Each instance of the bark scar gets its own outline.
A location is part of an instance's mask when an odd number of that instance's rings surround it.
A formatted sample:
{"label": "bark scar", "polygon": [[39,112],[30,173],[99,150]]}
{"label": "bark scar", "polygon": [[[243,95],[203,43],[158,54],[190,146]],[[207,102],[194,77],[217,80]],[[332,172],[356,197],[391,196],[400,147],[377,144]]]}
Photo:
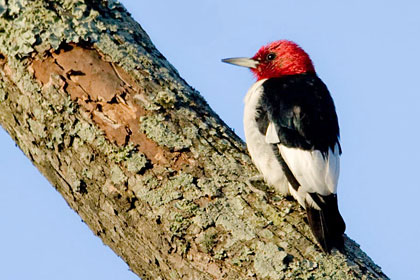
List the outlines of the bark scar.
{"label": "bark scar", "polygon": [[108,62],[100,52],[93,48],[84,47],[71,43],[55,51],[51,51],[39,59],[34,59],[30,65],[28,70],[34,74],[36,80],[45,88],[55,83],[53,77],[60,77],[60,84],[55,85],[65,92],[83,109],[90,113],[92,121],[105,132],[106,137],[112,142],[120,146],[132,143],[155,164],[170,166],[175,169],[181,169],[183,164],[181,162],[184,157],[177,152],[172,152],[165,148],[160,146],[148,138],[140,130],[139,117],[146,115],[146,110],[134,99],[144,95],[143,91],[129,74],[122,68],[112,62]]}

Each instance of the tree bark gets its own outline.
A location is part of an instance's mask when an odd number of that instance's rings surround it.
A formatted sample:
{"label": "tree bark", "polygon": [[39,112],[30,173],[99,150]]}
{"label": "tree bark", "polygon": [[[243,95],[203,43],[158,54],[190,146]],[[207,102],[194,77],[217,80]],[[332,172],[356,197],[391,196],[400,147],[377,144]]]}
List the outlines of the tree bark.
{"label": "tree bark", "polygon": [[305,221],[305,214],[297,204],[275,193],[261,182],[254,182],[254,187],[248,186],[247,179],[257,174],[243,143],[208,106],[201,96],[185,82],[153,45],[148,36],[116,0],[50,0],[46,1],[2,0],[0,6],[0,122],[26,155],[60,193],[96,235],[126,261],[132,270],[143,279],[387,279],[378,266],[349,238],[345,238],[345,253],[323,254],[318,248]]}

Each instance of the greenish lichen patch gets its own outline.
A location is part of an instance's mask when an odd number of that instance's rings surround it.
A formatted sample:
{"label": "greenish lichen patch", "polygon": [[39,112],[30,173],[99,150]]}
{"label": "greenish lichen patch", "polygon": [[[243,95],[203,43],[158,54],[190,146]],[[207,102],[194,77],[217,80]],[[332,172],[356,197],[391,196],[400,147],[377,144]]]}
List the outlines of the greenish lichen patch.
{"label": "greenish lichen patch", "polygon": [[74,135],[76,135],[82,140],[89,143],[93,142],[93,141],[96,137],[98,133],[96,129],[92,125],[87,122],[77,122],[73,129],[70,133]]}
{"label": "greenish lichen patch", "polygon": [[[49,23],[56,23],[60,26],[60,22],[56,14],[44,8],[42,1],[8,1],[8,4],[1,15],[4,17],[6,16],[14,18],[12,22],[3,18],[0,19],[0,24],[6,27],[6,37],[1,36],[0,35],[1,48],[3,53],[6,53],[11,56],[21,56],[19,57],[27,56],[30,52],[34,50],[34,45],[37,40],[36,38],[45,39],[49,40],[45,36],[48,32],[37,33],[41,30],[45,30]],[[12,37],[16,38],[12,47],[10,42],[7,37]]]}
{"label": "greenish lichen patch", "polygon": [[223,155],[219,153],[213,153],[211,156],[211,160],[212,164],[216,169],[220,177],[221,176],[227,176],[229,177],[237,175],[238,176],[242,175],[243,171],[242,167],[238,164],[237,159],[234,158],[229,156]]}
{"label": "greenish lichen patch", "polygon": [[213,225],[214,225],[214,221],[215,213],[211,214],[207,213],[207,211],[200,211],[192,220],[193,222],[198,225],[201,229],[205,229]]}
{"label": "greenish lichen patch", "polygon": [[125,164],[126,167],[128,171],[135,173],[137,173],[146,168],[146,165],[148,162],[147,158],[142,154],[138,152],[136,152],[128,158],[126,159]]}
{"label": "greenish lichen patch", "polygon": [[218,260],[222,260],[228,257],[227,252],[223,249],[219,249],[221,250],[216,251],[213,256],[214,258],[214,259]]}
{"label": "greenish lichen patch", "polygon": [[[6,1],[0,1],[0,25],[5,26],[5,33],[6,37],[0,36],[0,41],[4,47],[2,50],[7,50],[10,55],[22,57],[26,56],[35,49],[39,51],[45,50],[50,48],[57,49],[62,42],[78,42],[82,40],[93,42],[98,42],[102,47],[107,45],[100,42],[103,35],[112,41],[110,33],[115,33],[119,28],[116,22],[121,23],[122,16],[118,10],[123,8],[118,2],[112,1],[106,1],[108,6],[110,2],[114,2],[111,12],[115,19],[103,18],[98,11],[92,8],[93,5],[86,5],[85,1],[61,0],[63,1],[51,1],[50,7],[46,7],[44,1],[9,0],[6,5]],[[127,32],[120,31],[127,36],[126,40],[132,41],[129,26],[124,26]],[[10,41],[6,38],[17,38],[13,42],[13,46],[9,45]],[[136,48],[137,56],[140,51]],[[13,17],[13,21],[7,20]]]}
{"label": "greenish lichen patch", "polygon": [[214,248],[217,242],[217,236],[218,232],[215,227],[211,227],[203,232],[197,236],[196,241],[198,245],[200,250],[205,253],[209,253],[213,252],[213,248]]}
{"label": "greenish lichen patch", "polygon": [[49,143],[55,143],[56,145],[60,145],[63,141],[64,130],[63,129],[60,125],[54,124],[53,123],[54,128],[51,135],[51,140],[53,140]]}
{"label": "greenish lichen patch", "polygon": [[[308,259],[298,260],[288,263],[288,268],[285,275],[287,279],[329,279],[333,280],[338,279],[342,280],[359,279],[382,279],[379,275],[375,275],[374,271],[367,273],[362,271],[359,266],[350,260],[344,255],[338,252],[332,252],[332,255],[318,254],[314,253],[314,258],[310,260]],[[374,274],[376,278],[373,278]]]}
{"label": "greenish lichen patch", "polygon": [[136,149],[133,144],[129,143],[129,144],[113,149],[112,153],[108,156],[117,163],[119,163],[124,161],[128,161],[130,158],[133,159],[133,157],[137,154]]}
{"label": "greenish lichen patch", "polygon": [[175,188],[176,187],[181,186],[186,189],[192,186],[194,179],[194,177],[190,174],[182,172],[180,172],[174,176],[171,177],[169,182],[170,186]]}
{"label": "greenish lichen patch", "polygon": [[[21,110],[29,110],[30,108],[30,101],[29,97],[25,95],[21,95],[19,98],[19,106]],[[43,110],[38,109],[34,111],[34,115],[38,120],[40,116],[42,118],[44,113]],[[39,112],[40,114],[37,113]]]}
{"label": "greenish lichen patch", "polygon": [[173,109],[175,105],[176,100],[176,96],[173,92],[166,90],[164,91],[159,91],[154,99],[154,102],[158,103],[161,106],[166,109]]}
{"label": "greenish lichen patch", "polygon": [[160,145],[167,147],[174,151],[185,149],[191,147],[192,143],[190,139],[185,138],[182,134],[179,128],[175,127],[175,126],[171,121],[167,121],[162,115],[153,115],[149,116],[144,116],[140,118],[140,124],[141,132],[146,134],[148,138],[152,139],[154,141]]}
{"label": "greenish lichen patch", "polygon": [[[286,215],[284,212],[280,211],[276,208],[271,205],[268,204],[263,201],[259,200],[255,200],[254,202],[254,206],[255,206],[257,210],[261,211],[264,215],[266,219],[276,226],[284,227],[285,216]],[[290,225],[286,226],[286,230],[292,233],[293,229]],[[291,207],[289,203],[286,203],[287,207]]]}
{"label": "greenish lichen patch", "polygon": [[254,250],[253,250],[247,246],[244,246],[239,252],[237,255],[232,258],[232,263],[237,266],[241,267],[244,263],[246,263],[250,262],[253,258],[252,256],[256,254],[255,253]]}
{"label": "greenish lichen patch", "polygon": [[0,89],[0,103],[6,100],[7,96],[6,90],[5,92],[3,89]]}
{"label": "greenish lichen patch", "polygon": [[273,238],[274,236],[273,232],[268,229],[264,229],[262,230],[257,234],[261,237],[267,240],[269,240]]}
{"label": "greenish lichen patch", "polygon": [[184,199],[180,201],[177,201],[175,204],[175,208],[176,208],[181,211],[184,215],[184,216],[188,216],[188,217],[196,215],[199,209],[199,206],[191,200]]}
{"label": "greenish lichen patch", "polygon": [[241,215],[245,214],[244,213],[244,210],[246,207],[247,206],[246,203],[243,198],[239,196],[235,196],[232,200],[230,205],[233,211],[238,214]]}
{"label": "greenish lichen patch", "polygon": [[191,220],[187,219],[182,215],[178,213],[171,213],[169,216],[170,227],[169,229],[173,236],[182,237],[185,235],[186,231],[190,225],[191,224]]}
{"label": "greenish lichen patch", "polygon": [[188,200],[192,200],[196,199],[202,195],[202,194],[199,189],[195,182],[195,178],[191,174],[184,172],[178,172],[180,173],[176,175],[172,177],[171,177],[169,182],[173,187],[180,186],[182,189],[183,193],[183,197]]}
{"label": "greenish lichen patch", "polygon": [[170,179],[161,181],[153,177],[154,176],[147,175],[140,179],[130,183],[131,187],[136,195],[138,197],[144,201],[147,201],[150,205],[155,207],[163,205],[175,200],[181,199],[183,196],[182,190],[189,181],[185,181],[185,176],[181,174]]}
{"label": "greenish lichen patch", "polygon": [[124,181],[128,179],[127,178],[123,171],[118,166],[114,165],[111,169],[110,173],[111,175],[111,181],[115,184],[120,184]]}
{"label": "greenish lichen patch", "polygon": [[[173,244],[176,249],[177,254],[178,254],[185,257],[187,253],[191,246],[191,243],[187,240],[183,238],[176,238],[182,236],[182,234],[175,234],[172,236],[173,240]],[[178,276],[173,279],[182,279]]]}
{"label": "greenish lichen patch", "polygon": [[85,168],[82,173],[82,175],[83,177],[88,179],[91,180],[94,178],[93,171],[87,168]]}
{"label": "greenish lichen patch", "polygon": [[287,253],[273,243],[266,243],[258,241],[255,252],[254,267],[256,273],[259,277],[264,278],[274,279],[275,280],[280,279],[284,279],[284,270],[287,268],[284,262],[287,256]]}
{"label": "greenish lichen patch", "polygon": [[36,120],[32,119],[28,119],[28,123],[31,131],[37,136],[42,138],[46,137],[47,133],[46,132],[45,125],[42,123]]}
{"label": "greenish lichen patch", "polygon": [[256,236],[254,230],[247,224],[241,219],[235,216],[234,212],[230,205],[227,201],[220,202],[220,204],[213,205],[220,211],[215,219],[214,218],[216,226],[221,226],[232,234],[232,237],[226,245],[228,247],[232,245],[239,240],[243,241],[247,241],[252,239]]}
{"label": "greenish lichen patch", "polygon": [[151,102],[144,97],[144,96],[140,94],[136,94],[133,98],[137,104],[141,106],[147,110],[148,111],[157,111],[162,108],[161,107],[161,106],[154,104],[156,103]]}
{"label": "greenish lichen patch", "polygon": [[221,195],[222,193],[221,191],[222,185],[217,182],[213,177],[213,179],[207,178],[199,178],[197,182],[198,187],[200,188],[203,194],[211,198],[217,197]]}

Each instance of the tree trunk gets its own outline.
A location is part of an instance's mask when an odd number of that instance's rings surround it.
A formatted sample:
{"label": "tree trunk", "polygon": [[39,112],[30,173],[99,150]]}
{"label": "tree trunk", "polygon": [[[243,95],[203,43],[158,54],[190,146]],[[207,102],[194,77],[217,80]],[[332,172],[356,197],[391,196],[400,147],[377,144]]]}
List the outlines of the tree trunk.
{"label": "tree trunk", "polygon": [[329,256],[320,252],[305,220],[305,214],[297,204],[274,193],[261,182],[254,182],[253,188],[246,183],[248,178],[257,174],[243,143],[208,106],[201,96],[185,82],[153,45],[148,36],[117,1],[84,0],[2,1],[0,5],[0,122],[23,151],[93,231],[143,279],[388,279],[353,240],[345,238],[345,254],[335,252]]}

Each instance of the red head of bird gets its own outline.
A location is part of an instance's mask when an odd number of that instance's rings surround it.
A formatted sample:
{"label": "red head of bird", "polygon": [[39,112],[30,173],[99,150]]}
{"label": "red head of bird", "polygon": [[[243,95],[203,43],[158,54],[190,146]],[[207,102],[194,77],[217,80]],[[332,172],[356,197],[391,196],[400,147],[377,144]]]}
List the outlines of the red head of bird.
{"label": "red head of bird", "polygon": [[314,73],[315,71],[311,60],[308,54],[295,43],[287,40],[280,40],[268,44],[268,45],[261,47],[255,55],[251,58],[230,58],[221,60],[224,62],[246,67],[250,68],[258,80],[268,78],[283,77],[281,76],[300,74],[310,72]]}

